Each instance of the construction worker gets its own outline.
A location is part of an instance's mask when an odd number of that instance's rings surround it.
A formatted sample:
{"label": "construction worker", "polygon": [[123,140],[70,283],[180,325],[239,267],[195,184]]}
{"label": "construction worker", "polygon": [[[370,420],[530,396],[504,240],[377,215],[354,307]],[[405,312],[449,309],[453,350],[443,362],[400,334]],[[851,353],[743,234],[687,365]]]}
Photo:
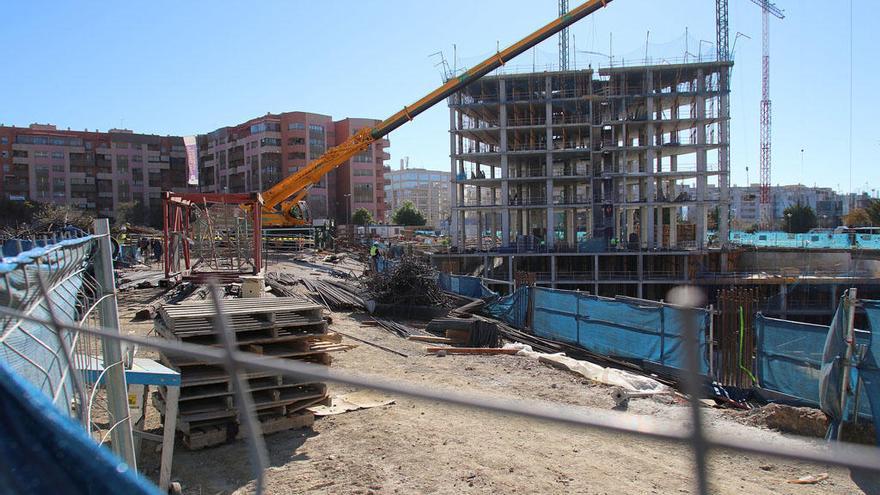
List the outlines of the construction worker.
{"label": "construction worker", "polygon": [[379,254],[379,247],[378,242],[374,241],[370,249],[370,257],[371,269],[375,272],[379,271],[377,266]]}

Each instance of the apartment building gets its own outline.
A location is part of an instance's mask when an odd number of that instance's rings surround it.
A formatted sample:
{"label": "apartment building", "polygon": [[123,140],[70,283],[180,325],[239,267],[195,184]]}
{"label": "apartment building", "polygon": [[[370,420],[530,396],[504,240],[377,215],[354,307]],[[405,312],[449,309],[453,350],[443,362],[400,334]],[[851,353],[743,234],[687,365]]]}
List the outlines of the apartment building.
{"label": "apartment building", "polygon": [[[839,225],[844,212],[845,198],[839,195],[830,187],[814,187],[797,184],[770,186],[770,199],[769,218],[774,227],[779,227],[784,218],[785,209],[798,203],[811,207],[816,214],[817,222],[820,227],[833,227]],[[735,227],[739,229],[746,229],[761,224],[760,185],[754,183],[749,186],[735,186],[730,188],[731,216]]]}
{"label": "apartment building", "polygon": [[[579,250],[586,243],[600,243],[644,249],[706,248],[709,212],[716,207],[728,208],[726,92],[720,82],[731,65],[728,61],[610,68],[552,72],[503,74],[479,79],[449,99],[452,188],[452,234],[454,247],[483,249],[537,243],[554,250]],[[711,199],[707,193],[711,184],[719,188],[719,196]],[[473,237],[465,226],[474,224],[480,234]],[[725,214],[719,227],[726,234]],[[488,247],[485,232],[502,233],[490,236]]]}
{"label": "apartment building", "polygon": [[385,194],[389,207],[387,222],[391,221],[390,216],[396,208],[402,206],[404,202],[409,201],[426,217],[427,225],[444,231],[448,226],[450,211],[449,200],[450,176],[449,172],[440,171],[421,168],[401,168],[400,170],[386,171],[385,176],[387,180],[385,187]]}
{"label": "apartment building", "polygon": [[78,206],[99,215],[112,217],[121,203],[139,202],[150,211],[161,212],[161,191],[166,190],[186,190],[188,186],[188,171],[183,137],[137,134],[125,129],[112,129],[107,132],[60,130],[53,125],[32,124],[27,128],[0,126],[0,161],[3,173],[0,195],[5,199],[63,203]]}
{"label": "apartment building", "polygon": [[[204,192],[226,192],[230,193],[260,191],[270,188],[282,178],[294,173],[361,128],[374,125],[377,121],[368,119],[347,119],[334,122],[330,116],[304,112],[288,112],[279,114],[268,114],[234,126],[224,127],[197,137],[199,178],[199,189]],[[307,198],[313,218],[333,218],[344,223],[357,208],[366,208],[375,215],[384,215],[384,175],[384,161],[389,157],[385,150],[390,142],[386,139],[377,142],[368,150],[358,155],[327,175],[311,189]]]}

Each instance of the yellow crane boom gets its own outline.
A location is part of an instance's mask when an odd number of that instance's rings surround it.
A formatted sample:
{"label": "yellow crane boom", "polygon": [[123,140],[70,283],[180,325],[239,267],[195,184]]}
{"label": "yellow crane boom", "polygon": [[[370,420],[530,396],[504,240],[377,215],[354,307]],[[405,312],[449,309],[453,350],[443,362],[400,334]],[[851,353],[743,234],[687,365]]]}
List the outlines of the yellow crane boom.
{"label": "yellow crane boom", "polygon": [[319,182],[322,177],[391,132],[467,85],[490,73],[510,60],[583,18],[604,7],[613,0],[588,0],[576,8],[557,18],[514,44],[496,53],[459,76],[448,79],[444,84],[412,104],[399,111],[374,127],[363,128],[340,144],[327,150],[324,154],[301,169],[283,179],[262,194],[264,205],[264,224],[270,225],[302,223],[292,211],[306,195],[310,187]]}

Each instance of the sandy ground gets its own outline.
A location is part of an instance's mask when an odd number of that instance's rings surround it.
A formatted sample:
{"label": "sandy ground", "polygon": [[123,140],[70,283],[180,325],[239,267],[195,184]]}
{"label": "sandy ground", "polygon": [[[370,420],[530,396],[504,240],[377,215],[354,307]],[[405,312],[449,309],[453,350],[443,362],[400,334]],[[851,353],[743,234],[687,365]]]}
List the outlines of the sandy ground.
{"label": "sandy ground", "polygon": [[[266,437],[271,466],[266,473],[267,493],[365,494],[370,493],[576,493],[580,494],[693,493],[693,465],[690,450],[684,446],[534,420],[395,396],[395,404],[318,419],[312,429],[283,432]],[[427,356],[423,344],[406,341],[379,328],[362,326],[348,314],[332,312],[333,328],[408,354],[406,358],[344,338],[359,347],[334,355],[334,367],[420,384],[433,389],[465,391],[495,397],[540,400],[583,407],[585,411],[607,411],[614,406],[609,387],[590,383],[575,375],[518,356]],[[880,484],[868,480],[855,484],[848,470],[726,452],[713,452],[710,463],[711,492],[728,494],[827,494],[880,493]],[[188,451],[178,440],[175,450],[172,480],[180,481],[187,494],[247,493],[253,490],[255,480],[248,463],[247,445],[242,441],[200,451]],[[704,408],[709,428],[730,438],[751,438],[791,447],[808,444],[821,449],[822,443],[742,424],[720,409]],[[687,422],[687,407],[670,399],[633,399],[628,413],[662,418],[678,424]],[[120,305],[125,331],[145,334],[152,324],[128,322],[130,317],[156,290],[148,289],[123,294]],[[156,481],[159,457],[154,444],[145,441],[139,468]],[[827,471],[829,479],[816,485],[792,485],[785,480]],[[147,429],[159,431],[157,411],[148,410]],[[353,390],[331,384],[332,396]]]}

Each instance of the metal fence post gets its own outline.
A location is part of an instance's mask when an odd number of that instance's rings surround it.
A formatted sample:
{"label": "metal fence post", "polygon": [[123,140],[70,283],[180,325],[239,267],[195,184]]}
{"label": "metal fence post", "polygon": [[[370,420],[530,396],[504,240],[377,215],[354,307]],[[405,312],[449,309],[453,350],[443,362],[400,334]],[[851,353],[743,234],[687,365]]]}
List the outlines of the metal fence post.
{"label": "metal fence post", "polygon": [[[104,380],[106,388],[108,409],[116,423],[111,430],[111,449],[136,472],[136,461],[128,401],[128,394],[121,345],[118,339],[102,337],[103,364],[106,370]],[[108,219],[95,219],[94,224],[95,235],[100,236],[97,241],[98,250],[94,259],[95,276],[102,296],[113,295],[103,299],[100,304],[101,325],[105,328],[115,330],[118,334],[120,329],[113,266],[109,224]]]}

